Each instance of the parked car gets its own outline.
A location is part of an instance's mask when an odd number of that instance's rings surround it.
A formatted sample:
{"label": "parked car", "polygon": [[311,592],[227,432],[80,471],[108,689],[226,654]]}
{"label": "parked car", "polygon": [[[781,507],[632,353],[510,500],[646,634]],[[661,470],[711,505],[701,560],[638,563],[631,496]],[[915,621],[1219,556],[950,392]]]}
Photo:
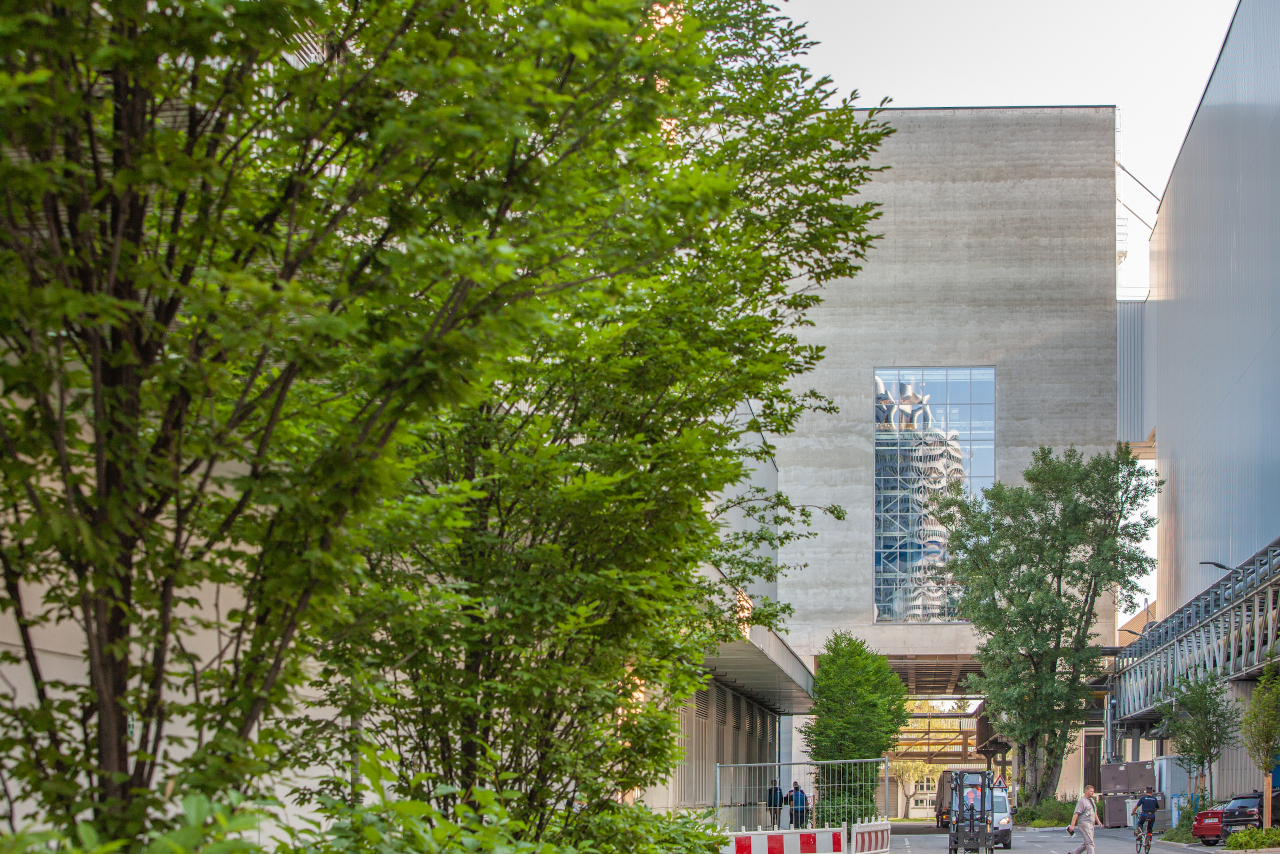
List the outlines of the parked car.
{"label": "parked car", "polygon": [[1013,815],[1017,809],[1010,806],[1007,789],[1001,788],[993,788],[991,813],[994,836],[994,843],[1001,846],[1006,850],[1011,848],[1013,821]]}
{"label": "parked car", "polygon": [[1222,822],[1223,812],[1228,802],[1224,802],[1196,813],[1193,823],[1192,833],[1204,846],[1215,846],[1222,840],[1223,833]]}
{"label": "parked car", "polygon": [[[1248,794],[1236,796],[1224,807],[1222,815],[1222,837],[1224,838],[1231,832],[1248,827],[1263,827],[1262,793],[1256,791]],[[1272,826],[1280,826],[1280,790],[1273,789],[1271,794],[1272,802]]]}

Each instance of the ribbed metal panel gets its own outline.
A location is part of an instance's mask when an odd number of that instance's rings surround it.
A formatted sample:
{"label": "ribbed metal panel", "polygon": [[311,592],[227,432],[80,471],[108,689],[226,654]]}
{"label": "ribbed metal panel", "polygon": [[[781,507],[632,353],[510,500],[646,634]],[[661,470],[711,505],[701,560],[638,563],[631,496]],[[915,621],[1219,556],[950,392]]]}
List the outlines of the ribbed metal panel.
{"label": "ribbed metal panel", "polygon": [[1140,442],[1145,440],[1149,431],[1144,432],[1144,355],[1144,333],[1145,301],[1119,301],[1117,305],[1117,412],[1118,440],[1124,442]]}
{"label": "ribbed metal panel", "polygon": [[1157,336],[1157,465],[1166,485],[1160,499],[1158,603],[1164,615],[1211,584],[1222,572],[1199,561],[1215,561],[1234,566],[1280,534],[1280,444],[1271,435],[1280,421],[1280,215],[1280,4],[1272,0],[1242,0],[1165,192],[1151,246],[1153,291],[1160,315]]}
{"label": "ribbed metal panel", "polygon": [[1157,376],[1159,363],[1157,354],[1158,334],[1158,301],[1148,300],[1144,302],[1143,319],[1143,440],[1150,438],[1157,425]]}

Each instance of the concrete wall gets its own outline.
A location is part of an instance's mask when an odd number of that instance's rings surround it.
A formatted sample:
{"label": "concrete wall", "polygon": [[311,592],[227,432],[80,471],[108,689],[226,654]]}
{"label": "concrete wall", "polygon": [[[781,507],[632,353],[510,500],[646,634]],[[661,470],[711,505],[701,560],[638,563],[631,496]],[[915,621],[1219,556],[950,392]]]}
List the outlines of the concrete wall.
{"label": "concrete wall", "polygon": [[[779,487],[802,503],[844,505],[848,521],[816,520],[820,536],[788,547],[780,557],[785,564],[808,564],[779,582],[779,597],[795,606],[788,642],[801,654],[816,654],[832,629],[850,629],[883,652],[965,653],[976,645],[967,624],[874,624],[873,619],[873,367],[996,366],[996,476],[1015,483],[1038,445],[1075,446],[1088,453],[1114,448],[1117,430],[1114,109],[1110,107],[1053,107],[1049,108],[890,110],[883,115],[897,129],[876,160],[893,168],[878,175],[863,195],[883,204],[883,217],[874,227],[883,234],[857,278],[829,283],[806,338],[825,347],[825,361],[800,383],[834,398],[840,413],[807,415],[795,434],[778,439]],[[1114,634],[1114,608],[1110,611],[1099,633],[1108,643]]]}
{"label": "concrete wall", "polygon": [[1166,484],[1159,500],[1157,601],[1163,618],[1220,578],[1222,571],[1201,561],[1238,565],[1280,535],[1280,445],[1266,436],[1280,418],[1280,252],[1280,74],[1280,5],[1268,0],[1242,0],[1164,194],[1151,243],[1152,306],[1158,309],[1159,323],[1155,330],[1157,467]]}

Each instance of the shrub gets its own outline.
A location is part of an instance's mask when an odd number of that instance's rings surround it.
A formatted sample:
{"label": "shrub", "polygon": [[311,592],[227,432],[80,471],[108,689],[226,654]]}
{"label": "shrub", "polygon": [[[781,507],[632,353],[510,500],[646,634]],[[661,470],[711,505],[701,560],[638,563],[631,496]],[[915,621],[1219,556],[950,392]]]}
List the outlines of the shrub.
{"label": "shrub", "polygon": [[[374,785],[370,805],[350,806],[339,801],[327,801],[320,807],[318,819],[303,820],[298,827],[275,825],[284,838],[261,841],[261,821],[276,818],[231,793],[225,802],[212,801],[201,794],[182,799],[183,812],[167,832],[154,831],[141,840],[102,840],[87,821],[77,825],[75,838],[58,831],[0,834],[0,854],[245,854],[461,854],[478,851],[511,854],[572,854],[572,849],[541,843],[517,841],[513,835],[520,825],[509,820],[495,793],[484,791],[471,792],[471,806],[462,808],[458,822],[450,821],[427,803],[387,799],[380,785]],[[677,854],[700,854],[705,848],[667,848]],[[647,854],[653,848],[639,848]]]}
{"label": "shrub", "polygon": [[1246,829],[1234,832],[1228,837],[1225,848],[1229,850],[1243,850],[1280,847],[1280,828],[1270,828],[1265,830],[1257,828],[1246,828]]}
{"label": "shrub", "polygon": [[1192,834],[1192,830],[1195,812],[1194,808],[1187,807],[1180,810],[1178,825],[1163,834],[1162,840],[1186,844],[1196,842],[1195,838]]}
{"label": "shrub", "polygon": [[1055,827],[1069,824],[1077,801],[1073,799],[1061,800],[1043,800],[1035,807],[1020,807],[1018,812],[1014,819],[1015,824],[1034,827]]}
{"label": "shrub", "polygon": [[725,837],[714,828],[714,814],[709,811],[703,814],[685,813],[658,814],[643,805],[613,804],[601,811],[580,816],[575,823],[554,835],[590,854],[718,854],[725,843]]}

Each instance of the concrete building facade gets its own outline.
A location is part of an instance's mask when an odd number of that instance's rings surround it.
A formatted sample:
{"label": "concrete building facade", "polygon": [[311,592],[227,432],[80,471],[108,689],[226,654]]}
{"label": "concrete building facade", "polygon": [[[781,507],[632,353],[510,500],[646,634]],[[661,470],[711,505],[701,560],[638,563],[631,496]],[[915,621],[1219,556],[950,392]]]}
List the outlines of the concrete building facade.
{"label": "concrete building facade", "polygon": [[[950,591],[928,583],[928,568],[945,558],[945,543],[923,506],[929,493],[956,476],[978,489],[997,479],[1016,483],[1038,446],[1075,447],[1087,454],[1114,449],[1117,432],[1115,112],[1111,106],[1071,107],[902,109],[882,113],[895,130],[875,159],[886,167],[863,192],[882,206],[878,240],[857,279],[828,284],[806,337],[825,348],[823,363],[802,382],[836,401],[838,414],[809,414],[794,434],[777,439],[777,486],[800,503],[845,506],[847,521],[818,520],[819,537],[789,545],[779,557],[785,565],[805,565],[778,582],[778,597],[794,606],[787,640],[801,655],[816,655],[834,630],[850,630],[888,657],[914,694],[955,694],[974,665],[975,635],[947,609]],[[1109,644],[1114,634],[1114,608],[1104,608],[1100,636]]]}

